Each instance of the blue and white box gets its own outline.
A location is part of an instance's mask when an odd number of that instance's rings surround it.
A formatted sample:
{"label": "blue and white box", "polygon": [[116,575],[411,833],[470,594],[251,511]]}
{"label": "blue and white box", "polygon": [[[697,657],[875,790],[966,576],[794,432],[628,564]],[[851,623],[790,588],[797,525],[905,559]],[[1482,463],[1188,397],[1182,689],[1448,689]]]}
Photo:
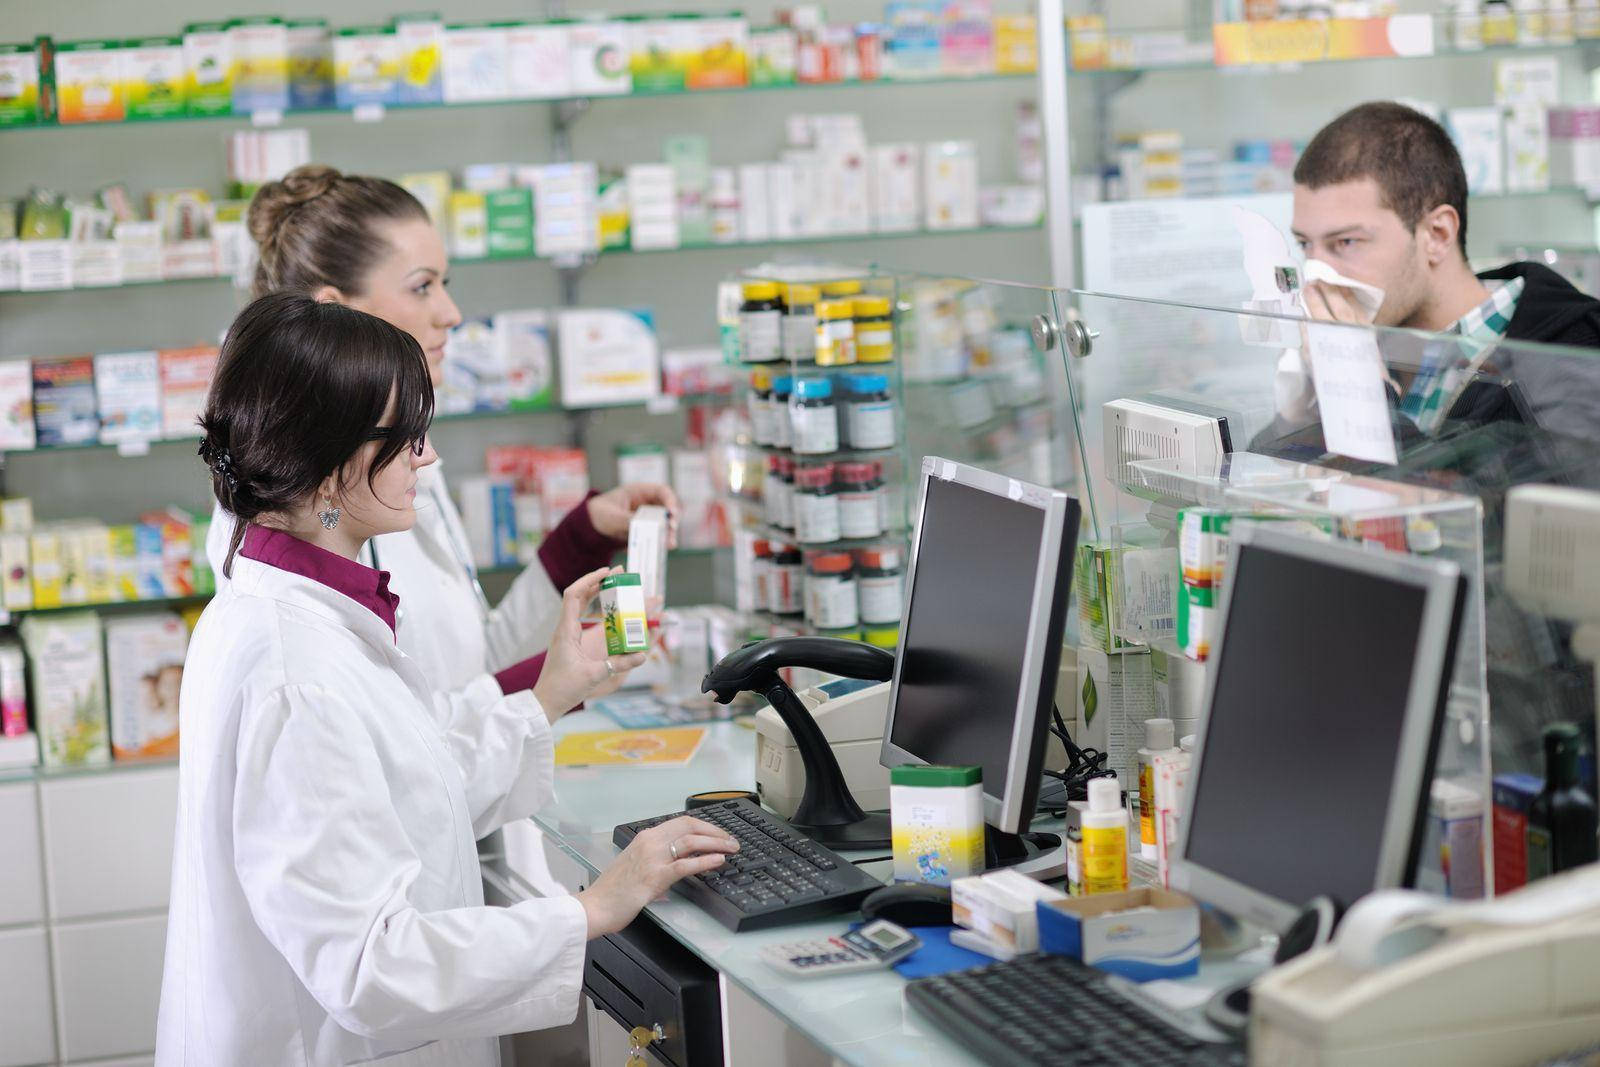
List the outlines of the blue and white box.
{"label": "blue and white box", "polygon": [[1141,982],[1190,976],[1199,973],[1199,911],[1193,900],[1181,894],[1158,888],[1145,888],[1120,893],[1075,897],[1066,900],[1040,901],[1037,905],[1039,945],[1042,952],[1070,956],[1096,968]]}

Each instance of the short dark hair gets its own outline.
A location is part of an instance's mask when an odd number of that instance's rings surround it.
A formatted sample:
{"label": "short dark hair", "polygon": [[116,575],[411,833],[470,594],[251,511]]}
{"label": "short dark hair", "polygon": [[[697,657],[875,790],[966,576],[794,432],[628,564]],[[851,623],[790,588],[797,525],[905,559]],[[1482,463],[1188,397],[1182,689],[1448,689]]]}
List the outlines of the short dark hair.
{"label": "short dark hair", "polygon": [[1466,257],[1468,183],[1459,152],[1445,129],[1438,122],[1408,106],[1392,102],[1369,102],[1348,110],[1321,129],[1302,153],[1293,173],[1294,182],[1313,190],[1369,177],[1378,185],[1384,205],[1395,212],[1408,229],[1414,230],[1425,215],[1442,204],[1453,207],[1459,217],[1458,245]]}
{"label": "short dark hair", "polygon": [[[342,469],[380,428],[387,432],[368,472],[368,482],[428,431],[433,411],[433,390],[424,354],[413,336],[382,319],[339,304],[318,302],[301,294],[282,292],[260,297],[243,309],[228,330],[200,424],[204,434],[200,452],[211,468],[215,497],[237,521],[223,571],[228,575],[246,525],[258,517],[298,505],[316,491],[329,475]],[[383,425],[392,394],[395,411],[388,426]]]}

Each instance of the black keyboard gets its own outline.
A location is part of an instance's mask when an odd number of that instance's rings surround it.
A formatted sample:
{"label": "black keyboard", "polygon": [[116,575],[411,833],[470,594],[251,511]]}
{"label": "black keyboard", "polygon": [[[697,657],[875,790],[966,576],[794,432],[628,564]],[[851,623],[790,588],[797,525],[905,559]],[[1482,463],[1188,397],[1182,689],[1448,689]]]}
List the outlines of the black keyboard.
{"label": "black keyboard", "polygon": [[802,832],[748,800],[734,800],[690,811],[670,814],[616,826],[612,840],[621,849],[641,831],[685,814],[712,823],[738,839],[741,849],[713,871],[679,880],[672,889],[736,932],[774,927],[854,910],[867,894],[883,885],[835,853],[809,839]]}
{"label": "black keyboard", "polygon": [[978,969],[911,981],[906,988],[906,999],[913,1008],[927,1016],[986,1064],[1004,1067],[1027,1063],[1065,1067],[1116,1064],[1186,1067],[1243,1067],[1247,1059],[1242,1045],[1204,1041],[1148,1011],[1110,986],[1107,974],[1064,956],[1034,954]]}

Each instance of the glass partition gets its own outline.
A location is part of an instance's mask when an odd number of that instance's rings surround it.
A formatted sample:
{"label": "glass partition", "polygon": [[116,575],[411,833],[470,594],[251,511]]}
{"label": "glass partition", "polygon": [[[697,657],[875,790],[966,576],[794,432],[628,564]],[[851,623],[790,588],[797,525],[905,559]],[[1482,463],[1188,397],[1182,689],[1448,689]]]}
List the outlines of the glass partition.
{"label": "glass partition", "polygon": [[[1573,619],[1542,615],[1536,590],[1519,589],[1507,574],[1571,565],[1572,545],[1532,542],[1539,559],[1507,559],[1507,490],[1529,483],[1585,488],[1600,486],[1600,352],[1305,321],[1268,315],[1063,291],[1056,296],[1066,344],[1059,346],[1073,392],[1092,547],[1108,575],[1106,649],[1148,648],[1185,662],[1205,658],[1210,602],[1204,562],[1186,558],[1207,544],[1183,535],[1200,530],[1223,536],[1230,521],[1267,518],[1314,537],[1351,539],[1380,550],[1425,554],[1455,561],[1469,580],[1467,611],[1440,750],[1433,804],[1440,811],[1477,807],[1487,852],[1492,776],[1503,773],[1543,774],[1542,729],[1554,721],[1577,722],[1593,741],[1593,670],[1573,649]],[[1493,865],[1485,858],[1484,883],[1492,884]],[[1452,889],[1473,896],[1471,880]]]}

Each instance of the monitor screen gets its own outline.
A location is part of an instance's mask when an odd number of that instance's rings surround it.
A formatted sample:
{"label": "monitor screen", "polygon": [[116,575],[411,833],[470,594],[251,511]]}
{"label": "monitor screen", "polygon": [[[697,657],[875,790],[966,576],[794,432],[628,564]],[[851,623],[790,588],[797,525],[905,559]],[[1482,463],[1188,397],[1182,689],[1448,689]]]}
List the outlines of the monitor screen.
{"label": "monitor screen", "polygon": [[[1006,786],[1014,734],[1045,521],[1043,510],[955,482],[928,478],[915,568],[900,648],[900,672],[889,743],[930,764],[981,765],[985,793],[1000,798]],[[1064,568],[1059,581],[1070,581],[1070,568]]]}
{"label": "monitor screen", "polygon": [[1195,778],[1184,854],[1188,861],[1297,908],[1322,893],[1349,905],[1374,888],[1427,597],[1424,587],[1247,544],[1239,551],[1200,762]]}

